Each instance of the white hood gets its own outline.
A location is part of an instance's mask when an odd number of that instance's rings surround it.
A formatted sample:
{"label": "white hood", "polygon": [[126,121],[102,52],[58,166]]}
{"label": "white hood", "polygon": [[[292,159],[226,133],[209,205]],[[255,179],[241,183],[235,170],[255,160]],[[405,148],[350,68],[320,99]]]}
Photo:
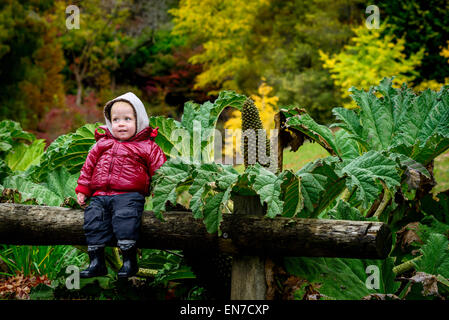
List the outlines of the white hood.
{"label": "white hood", "polygon": [[104,114],[107,127],[111,133],[112,131],[112,127],[110,119],[110,110],[114,102],[119,101],[125,101],[131,104],[136,112],[137,120],[136,135],[145,128],[149,126],[149,119],[146,111],[144,106],[142,102],[133,92],[128,92],[106,103],[104,109]]}

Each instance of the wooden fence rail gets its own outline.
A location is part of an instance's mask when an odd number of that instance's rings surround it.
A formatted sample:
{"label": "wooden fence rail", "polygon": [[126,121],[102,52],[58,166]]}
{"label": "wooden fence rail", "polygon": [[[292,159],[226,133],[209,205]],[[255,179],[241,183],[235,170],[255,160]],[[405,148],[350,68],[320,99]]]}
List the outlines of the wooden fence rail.
{"label": "wooden fence rail", "polygon": [[[391,248],[391,231],[385,223],[377,222],[291,218],[278,217],[273,219],[258,215],[224,214],[221,227],[222,236],[207,233],[203,222],[194,218],[190,212],[165,212],[163,222],[157,219],[151,211],[144,211],[142,218],[142,226],[139,246],[143,248],[166,249],[193,249],[199,252],[209,252],[216,249],[229,254],[282,256],[339,257],[382,259],[387,256]],[[0,243],[24,245],[81,245],[86,244],[83,229],[83,211],[68,208],[1,203],[0,208]]]}

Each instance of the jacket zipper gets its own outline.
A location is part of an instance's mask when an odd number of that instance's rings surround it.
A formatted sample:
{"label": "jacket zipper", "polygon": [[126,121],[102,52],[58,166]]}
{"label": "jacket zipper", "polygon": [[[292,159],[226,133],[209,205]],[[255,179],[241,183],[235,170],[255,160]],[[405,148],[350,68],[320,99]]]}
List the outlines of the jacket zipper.
{"label": "jacket zipper", "polygon": [[111,161],[108,172],[108,179],[107,184],[106,191],[110,191],[111,177],[111,173],[113,166],[114,160],[115,162],[115,157],[118,146],[115,144],[114,144],[111,157]]}

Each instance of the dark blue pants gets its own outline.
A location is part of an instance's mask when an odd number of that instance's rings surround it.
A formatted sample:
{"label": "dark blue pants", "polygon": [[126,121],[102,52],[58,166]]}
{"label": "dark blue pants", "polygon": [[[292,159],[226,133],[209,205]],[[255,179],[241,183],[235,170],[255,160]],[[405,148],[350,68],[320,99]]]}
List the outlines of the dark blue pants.
{"label": "dark blue pants", "polygon": [[84,228],[86,239],[88,245],[101,245],[112,244],[114,239],[119,240],[138,240],[141,223],[141,218],[145,202],[145,197],[137,192],[133,192],[123,194],[108,196],[96,196],[92,197],[90,204],[85,210],[84,215]]}

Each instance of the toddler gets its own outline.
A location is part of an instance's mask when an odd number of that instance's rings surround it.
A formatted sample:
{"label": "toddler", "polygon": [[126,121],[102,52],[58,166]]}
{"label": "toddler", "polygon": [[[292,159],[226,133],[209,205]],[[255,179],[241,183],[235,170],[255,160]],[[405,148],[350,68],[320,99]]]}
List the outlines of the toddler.
{"label": "toddler", "polygon": [[112,240],[116,239],[123,258],[123,265],[118,272],[118,278],[126,278],[134,275],[138,272],[136,243],[138,239],[142,213],[144,208],[145,198],[149,193],[151,178],[156,170],[166,161],[166,156],[158,145],[153,141],[157,134],[158,127],[152,129],[149,125],[149,120],[144,105],[135,94],[129,92],[108,102],[104,108],[104,113],[106,125],[101,127],[105,133],[95,132],[96,143],[90,151],[82,168],[76,189],[78,203],[82,206],[86,204],[87,197],[92,197],[89,205],[84,212],[84,228],[88,249],[90,264],[88,268],[80,273],[80,278],[88,278],[107,274],[104,255],[104,249],[106,245],[115,244]]}

